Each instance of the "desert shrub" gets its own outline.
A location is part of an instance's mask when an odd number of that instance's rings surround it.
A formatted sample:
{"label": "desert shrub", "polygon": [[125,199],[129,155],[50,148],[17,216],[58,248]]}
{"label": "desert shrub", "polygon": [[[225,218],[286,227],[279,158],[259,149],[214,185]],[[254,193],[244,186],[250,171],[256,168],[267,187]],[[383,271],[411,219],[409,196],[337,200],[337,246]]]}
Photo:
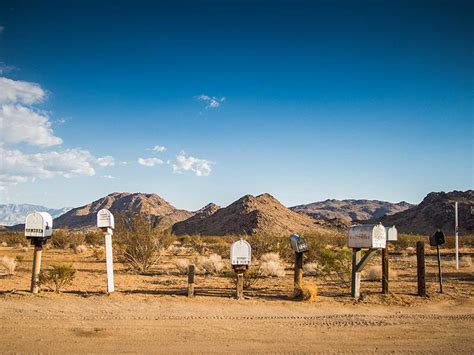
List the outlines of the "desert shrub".
{"label": "desert shrub", "polygon": [[11,257],[3,256],[4,257],[0,257],[0,267],[4,270],[3,275],[12,276],[14,275],[17,264],[17,261]]}
{"label": "desert shrub", "polygon": [[[249,289],[256,284],[259,280],[263,278],[260,268],[255,266],[252,266],[244,272],[244,286],[243,284],[244,289]],[[225,270],[224,275],[231,278],[235,287],[237,284],[237,275],[234,270]]]}
{"label": "desert shrub", "polygon": [[5,243],[10,246],[13,246],[21,244],[21,245],[25,246],[29,245],[29,242],[24,235],[24,232],[13,232],[9,231],[7,232],[0,232],[0,240],[4,243]]}
{"label": "desert shrub", "polygon": [[276,235],[261,233],[248,237],[248,239],[252,247],[252,256],[257,259],[260,259],[262,255],[269,253],[276,253],[281,256],[285,259],[289,259],[293,254],[289,241],[288,235]]}
{"label": "desert shrub", "polygon": [[126,263],[134,270],[141,273],[149,271],[151,267],[157,264],[161,256],[161,250],[168,247],[172,243],[173,239],[171,235],[153,228],[153,224],[151,220],[145,216],[137,214],[132,216],[123,214],[119,214],[117,220],[115,233],[114,234],[117,247],[117,252]]}
{"label": "desert shrub", "polygon": [[78,232],[70,231],[66,229],[58,229],[53,232],[51,239],[51,243],[54,248],[61,249],[66,249],[70,248],[75,249],[76,247],[85,243],[85,237],[82,232]]}
{"label": "desert shrub", "polygon": [[20,251],[25,253],[29,251],[29,247],[27,246],[21,246],[20,249]]}
{"label": "desert shrub", "polygon": [[222,273],[226,265],[225,264],[220,255],[214,254],[212,254],[208,257],[204,257],[202,256],[197,258],[196,268],[203,270],[207,274],[214,275],[218,275]]}
{"label": "desert shrub", "polygon": [[87,246],[85,245],[79,245],[74,248],[74,252],[77,254],[81,254],[86,252],[87,250]]}
{"label": "desert shrub", "polygon": [[465,255],[460,258],[460,267],[463,268],[468,268],[472,267],[472,260],[470,255]]}
{"label": "desert shrub", "polygon": [[23,262],[24,258],[24,255],[16,255],[15,260],[19,263]]}
{"label": "desert shrub", "polygon": [[310,302],[315,300],[317,295],[317,285],[313,283],[306,282],[302,282],[301,286],[299,288],[295,298],[304,301],[308,301]]}
{"label": "desert shrub", "polygon": [[85,232],[84,237],[84,241],[86,245],[99,246],[104,244],[104,237],[103,232],[96,230],[93,230]]}
{"label": "desert shrub", "polygon": [[39,281],[38,283],[40,287],[45,286],[56,293],[60,293],[63,288],[67,286],[71,285],[75,277],[76,270],[70,265],[52,265],[49,269],[41,271],[39,275]]}
{"label": "desert shrub", "polygon": [[105,249],[102,245],[101,247],[97,247],[93,249],[92,253],[92,257],[97,260],[104,260],[105,258]]}
{"label": "desert shrub", "polygon": [[342,282],[346,284],[350,283],[351,269],[351,264],[352,258],[351,251],[345,249],[337,251],[333,251],[328,249],[323,248],[319,248],[317,255],[316,263],[318,264],[318,270],[320,270],[320,274],[315,276],[326,276]]}
{"label": "desert shrub", "polygon": [[8,245],[8,243],[4,241],[2,242],[1,243],[2,248],[3,247],[7,247]]}
{"label": "desert shrub", "polygon": [[229,259],[230,255],[230,244],[225,241],[219,241],[207,245],[207,247],[211,253],[219,255],[223,258]]}
{"label": "desert shrub", "polygon": [[280,259],[279,255],[276,253],[268,253],[262,255],[260,259],[261,262],[259,267],[260,269],[260,274],[265,277],[271,276],[280,277],[285,276],[285,268],[283,264]]}
{"label": "desert shrub", "polygon": [[382,269],[380,265],[374,265],[370,267],[363,271],[364,278],[367,280],[372,281],[376,281],[381,280],[382,274]]}
{"label": "desert shrub", "polygon": [[303,265],[303,269],[304,275],[311,276],[318,276],[322,274],[322,271],[319,264],[315,262],[309,262],[311,263],[306,263]]}
{"label": "desert shrub", "polygon": [[190,263],[189,260],[185,259],[178,259],[175,261],[175,265],[177,269],[179,274],[186,275],[188,272],[188,267]]}

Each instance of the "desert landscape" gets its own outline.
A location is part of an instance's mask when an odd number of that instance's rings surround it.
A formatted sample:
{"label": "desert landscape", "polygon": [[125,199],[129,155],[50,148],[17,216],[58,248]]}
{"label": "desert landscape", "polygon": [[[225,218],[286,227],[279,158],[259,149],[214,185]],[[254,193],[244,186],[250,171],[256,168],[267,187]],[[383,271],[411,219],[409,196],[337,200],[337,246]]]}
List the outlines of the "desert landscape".
{"label": "desert landscape", "polygon": [[[9,276],[5,269],[0,281],[1,351],[48,352],[53,346],[57,352],[111,352],[115,349],[125,352],[319,352],[345,351],[366,353],[371,352],[472,353],[474,277],[474,237],[470,235],[461,236],[460,269],[455,269],[454,238],[449,235],[441,253],[443,281],[443,294],[439,289],[436,248],[430,247],[425,236],[401,234],[398,241],[389,243],[390,273],[389,293],[382,295],[380,250],[372,259],[362,273],[361,298],[352,299],[350,287],[350,250],[347,246],[347,227],[344,221],[312,219],[286,208],[270,195],[246,196],[224,208],[211,204],[196,212],[178,211],[156,195],[114,193],[89,205],[72,210],[57,219],[62,229],[57,229],[43,251],[43,271],[62,264],[74,272],[74,279],[56,291],[54,282],[45,282],[37,296],[29,292],[33,249],[16,226],[1,232],[0,259],[15,261],[16,267]],[[145,220],[150,229],[143,236],[143,219],[137,218],[132,243],[123,237],[119,218],[114,237],[115,292],[107,294],[103,234],[93,226],[93,215],[104,206],[118,214],[138,208],[136,215],[156,216]],[[252,246],[252,265],[245,275],[244,299],[236,300],[235,275],[229,261],[230,244],[244,237]],[[293,298],[293,256],[288,235],[301,228],[311,250],[305,253],[303,281],[308,290],[308,297]],[[460,196],[472,199],[472,191],[431,195],[420,204],[398,213],[423,214],[429,204],[430,212]],[[417,295],[416,241],[425,240],[427,297]],[[158,248],[138,265],[123,256],[138,240],[141,248],[152,239]],[[188,297],[188,264],[196,266],[194,297]],[[171,215],[187,218],[170,225]],[[202,231],[214,231],[214,235],[202,235]],[[66,223],[79,228],[64,229]]]}

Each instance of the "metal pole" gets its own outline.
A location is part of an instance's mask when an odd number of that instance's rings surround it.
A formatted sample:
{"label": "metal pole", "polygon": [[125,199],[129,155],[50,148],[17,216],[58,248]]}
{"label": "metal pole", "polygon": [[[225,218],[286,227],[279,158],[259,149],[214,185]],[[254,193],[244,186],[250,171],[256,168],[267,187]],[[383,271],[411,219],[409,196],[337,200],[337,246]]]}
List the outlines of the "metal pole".
{"label": "metal pole", "polygon": [[456,257],[455,255],[456,261],[456,268],[458,271],[459,267],[459,245],[458,226],[458,202],[455,202],[455,251]]}
{"label": "metal pole", "polygon": [[33,259],[33,266],[31,284],[31,292],[35,294],[39,293],[39,285],[38,287],[39,276],[41,265],[42,252],[43,248],[41,244],[35,244]]}
{"label": "metal pole", "polygon": [[442,281],[441,264],[440,253],[439,249],[439,245],[437,245],[437,251],[438,267],[439,279],[440,289],[440,293],[443,293]]}

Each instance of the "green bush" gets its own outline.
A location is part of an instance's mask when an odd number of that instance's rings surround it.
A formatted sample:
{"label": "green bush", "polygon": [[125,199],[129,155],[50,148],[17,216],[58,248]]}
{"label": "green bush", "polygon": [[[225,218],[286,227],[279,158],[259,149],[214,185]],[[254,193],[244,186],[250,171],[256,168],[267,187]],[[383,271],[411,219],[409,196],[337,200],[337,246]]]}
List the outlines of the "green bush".
{"label": "green bush", "polygon": [[102,231],[96,230],[93,230],[85,232],[84,237],[85,244],[89,245],[96,246],[104,245],[105,241],[104,240],[104,235]]}
{"label": "green bush", "polygon": [[85,236],[83,232],[77,231],[71,231],[67,229],[58,229],[54,230],[51,238],[51,243],[54,248],[61,249],[67,249],[72,248],[74,249],[80,245],[85,244]]}
{"label": "green bush", "polygon": [[39,275],[39,286],[45,286],[56,293],[60,293],[62,289],[66,286],[71,285],[75,277],[76,270],[70,265],[53,265],[47,270],[41,271]]}
{"label": "green bush", "polygon": [[318,267],[314,270],[317,271],[316,276],[327,277],[340,281],[346,284],[350,282],[351,273],[351,269],[352,255],[350,250],[343,250],[335,251],[325,248],[318,248],[315,259],[312,260],[317,263]]}
{"label": "green bush", "polygon": [[5,232],[0,232],[0,242],[6,242],[8,246],[14,246],[18,245],[27,246],[29,245],[29,242],[24,235],[24,232],[19,232],[3,231]]}

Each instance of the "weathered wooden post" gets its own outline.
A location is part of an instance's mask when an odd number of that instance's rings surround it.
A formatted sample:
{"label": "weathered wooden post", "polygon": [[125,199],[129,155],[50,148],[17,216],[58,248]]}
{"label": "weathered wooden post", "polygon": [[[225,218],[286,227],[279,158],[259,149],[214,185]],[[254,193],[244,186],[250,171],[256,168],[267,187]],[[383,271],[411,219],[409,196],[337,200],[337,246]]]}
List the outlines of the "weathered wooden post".
{"label": "weathered wooden post", "polygon": [[112,238],[114,227],[114,216],[109,210],[105,209],[101,209],[97,214],[97,226],[104,232],[105,240],[106,263],[107,279],[107,292],[110,293],[114,292],[114,284],[113,261]]}
{"label": "weathered wooden post", "polygon": [[[352,254],[352,266],[351,289],[351,296],[354,298],[360,298],[360,288],[361,272],[378,249],[386,249],[386,230],[382,224],[376,225],[354,225],[349,228],[348,246],[353,249]],[[362,257],[361,251],[364,247],[368,249]]]}
{"label": "weathered wooden post", "polygon": [[389,292],[389,242],[397,241],[398,233],[396,228],[393,226],[389,228],[386,226],[386,235],[387,239],[386,248],[382,249],[382,294],[388,294]]}
{"label": "weathered wooden post", "polygon": [[294,298],[298,298],[301,294],[301,290],[303,273],[303,253],[309,251],[308,245],[305,239],[297,234],[290,235],[290,242],[291,246],[295,253],[294,274],[294,290],[293,294]]}
{"label": "weathered wooden post", "polygon": [[249,267],[251,263],[251,245],[246,241],[242,239],[235,242],[231,245],[230,256],[231,264],[236,274],[236,299],[244,299],[244,292],[243,294],[244,287],[244,273]]}
{"label": "weathered wooden post", "polygon": [[425,269],[424,246],[424,241],[418,241],[416,245],[417,259],[417,269],[418,291],[418,295],[422,297],[426,296],[426,292]]}
{"label": "weathered wooden post", "polygon": [[439,282],[440,288],[440,293],[443,293],[442,277],[441,268],[441,262],[439,246],[444,244],[445,242],[445,237],[444,233],[440,230],[438,230],[429,238],[430,244],[430,246],[436,246],[437,250],[438,271]]}
{"label": "weathered wooden post", "polygon": [[188,297],[194,297],[194,282],[195,270],[195,266],[194,264],[190,264],[189,266],[188,264]]}
{"label": "weathered wooden post", "polygon": [[34,245],[34,249],[32,273],[30,291],[35,294],[39,292],[39,287],[38,283],[41,266],[41,262],[43,246],[52,234],[52,227],[53,223],[51,215],[46,212],[34,212],[27,215],[25,223],[25,237],[30,240],[31,244]]}

